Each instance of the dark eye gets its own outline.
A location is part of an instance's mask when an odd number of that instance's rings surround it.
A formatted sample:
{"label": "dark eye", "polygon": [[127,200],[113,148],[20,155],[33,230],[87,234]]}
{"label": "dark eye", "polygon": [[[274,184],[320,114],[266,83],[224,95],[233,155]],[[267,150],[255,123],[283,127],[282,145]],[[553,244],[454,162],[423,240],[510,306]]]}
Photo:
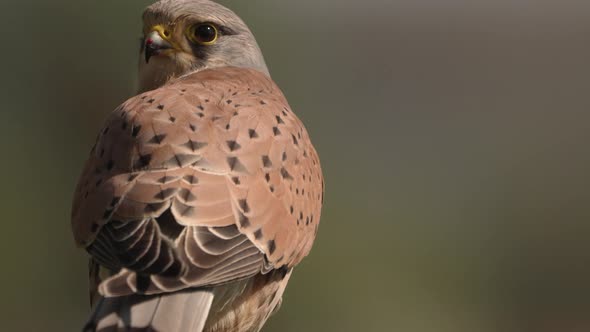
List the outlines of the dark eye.
{"label": "dark eye", "polygon": [[200,44],[206,45],[210,45],[214,44],[217,40],[218,36],[218,30],[214,25],[209,23],[199,24],[193,27],[191,33],[191,39],[196,42]]}

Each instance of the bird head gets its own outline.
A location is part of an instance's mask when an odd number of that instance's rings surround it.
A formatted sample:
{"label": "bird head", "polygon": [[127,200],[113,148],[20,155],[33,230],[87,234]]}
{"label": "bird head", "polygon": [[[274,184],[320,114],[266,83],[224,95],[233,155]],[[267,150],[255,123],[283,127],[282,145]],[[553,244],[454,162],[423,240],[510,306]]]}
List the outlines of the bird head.
{"label": "bird head", "polygon": [[160,87],[172,78],[182,76],[199,70],[230,66],[252,68],[268,74],[268,70],[261,51],[252,33],[246,25],[235,13],[219,4],[208,0],[161,0],[148,7],[145,11],[143,17],[143,35],[141,42],[139,73],[139,88],[140,92],[154,89]]}

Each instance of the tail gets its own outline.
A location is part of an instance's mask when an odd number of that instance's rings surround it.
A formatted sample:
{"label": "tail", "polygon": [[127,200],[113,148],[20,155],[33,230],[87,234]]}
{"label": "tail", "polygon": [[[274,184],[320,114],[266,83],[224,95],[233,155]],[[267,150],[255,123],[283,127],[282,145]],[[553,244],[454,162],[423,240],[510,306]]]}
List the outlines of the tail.
{"label": "tail", "polygon": [[84,328],[83,332],[112,332],[133,331],[138,332],[142,331],[159,332],[202,332],[209,314],[214,295],[211,291],[199,289],[152,296],[134,295],[109,298],[100,298],[93,309],[93,313]]}

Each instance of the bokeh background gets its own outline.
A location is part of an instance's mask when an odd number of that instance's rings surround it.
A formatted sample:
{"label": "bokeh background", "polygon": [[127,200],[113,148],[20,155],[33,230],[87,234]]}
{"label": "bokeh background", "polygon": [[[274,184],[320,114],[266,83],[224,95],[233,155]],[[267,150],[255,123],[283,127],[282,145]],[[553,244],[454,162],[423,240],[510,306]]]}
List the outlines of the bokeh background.
{"label": "bokeh background", "polygon": [[[489,331],[572,332],[590,331],[590,61],[590,2],[579,0],[321,0],[236,0],[224,1],[249,23],[264,51],[273,76],[307,126],[320,153],[327,180],[326,202],[319,237],[311,256],[296,270],[280,313],[273,317],[265,331],[336,331],[485,332]],[[88,311],[85,253],[75,248],[69,229],[70,199],[84,160],[107,113],[133,94],[141,11],[150,1],[90,0],[3,0],[0,6],[1,43],[0,202],[2,219],[0,249],[0,319],[3,331],[78,331]]]}

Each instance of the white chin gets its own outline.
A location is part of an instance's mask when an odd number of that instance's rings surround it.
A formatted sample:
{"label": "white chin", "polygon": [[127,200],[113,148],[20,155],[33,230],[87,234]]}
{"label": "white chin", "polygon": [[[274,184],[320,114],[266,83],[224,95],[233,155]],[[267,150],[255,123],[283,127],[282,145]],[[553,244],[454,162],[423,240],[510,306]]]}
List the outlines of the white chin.
{"label": "white chin", "polygon": [[140,59],[138,71],[138,75],[139,91],[142,92],[155,89],[165,84],[169,79],[178,75],[182,71],[170,57],[163,55],[155,55],[150,58],[148,63],[146,63],[145,59]]}

